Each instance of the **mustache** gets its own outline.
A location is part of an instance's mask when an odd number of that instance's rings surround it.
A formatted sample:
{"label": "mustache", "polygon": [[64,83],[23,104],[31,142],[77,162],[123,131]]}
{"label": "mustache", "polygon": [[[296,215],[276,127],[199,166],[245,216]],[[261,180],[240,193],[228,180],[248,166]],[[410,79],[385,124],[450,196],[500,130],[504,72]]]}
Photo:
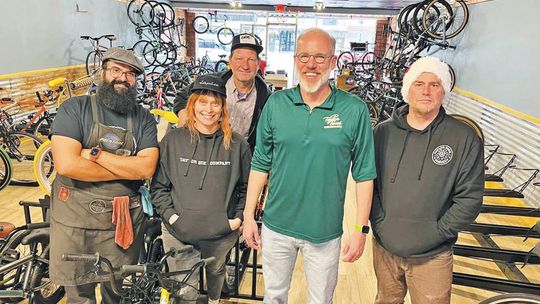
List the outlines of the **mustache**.
{"label": "mustache", "polygon": [[110,82],[113,86],[117,84],[121,84],[127,87],[128,89],[132,87],[130,83],[126,81],[116,80],[114,80]]}

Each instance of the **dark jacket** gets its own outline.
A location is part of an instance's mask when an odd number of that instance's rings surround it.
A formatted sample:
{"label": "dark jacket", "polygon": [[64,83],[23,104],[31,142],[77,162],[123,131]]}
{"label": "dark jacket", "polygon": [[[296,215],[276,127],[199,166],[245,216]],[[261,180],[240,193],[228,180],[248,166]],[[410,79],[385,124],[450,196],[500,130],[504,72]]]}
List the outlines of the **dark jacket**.
{"label": "dark jacket", "polygon": [[483,144],[472,128],[448,115],[442,107],[439,114],[427,128],[421,131],[411,128],[405,120],[410,106],[404,105],[395,111],[392,119],[377,126],[375,130],[375,150],[377,173],[372,209],[370,216],[375,238],[386,250],[400,257],[429,257],[451,248],[457,239],[458,232],[466,228],[479,214],[483,199],[484,181]]}
{"label": "dark jacket", "polygon": [[[255,88],[257,92],[257,97],[252,120],[249,130],[249,135],[247,140],[249,144],[252,152],[254,150],[255,144],[256,134],[255,130],[261,113],[264,106],[271,92],[261,76],[257,74],[255,80]],[[186,107],[187,103],[193,83],[192,83],[177,94],[174,104],[174,113],[178,113],[182,109]],[[224,72],[219,73],[215,73],[226,82],[232,77],[232,70]]]}
{"label": "dark jacket", "polygon": [[[251,159],[251,153],[247,143],[238,133],[233,133],[233,139],[230,150],[226,150],[223,145],[223,132],[220,130],[211,135],[200,134],[198,139],[192,139],[189,130],[185,127],[170,131],[163,139],[160,144],[160,158],[157,169],[152,180],[151,189],[152,201],[169,232],[180,240],[189,243],[194,241],[218,238],[231,233],[228,219],[243,218],[246,191]],[[169,225],[169,218],[176,213],[179,217],[173,225]]]}

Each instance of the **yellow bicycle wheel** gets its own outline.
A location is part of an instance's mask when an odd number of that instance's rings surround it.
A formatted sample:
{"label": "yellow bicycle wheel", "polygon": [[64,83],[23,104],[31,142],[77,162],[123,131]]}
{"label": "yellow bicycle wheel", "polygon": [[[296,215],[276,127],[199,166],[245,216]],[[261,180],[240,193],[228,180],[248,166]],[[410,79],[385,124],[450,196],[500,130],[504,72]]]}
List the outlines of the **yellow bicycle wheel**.
{"label": "yellow bicycle wheel", "polygon": [[35,178],[43,192],[48,195],[52,194],[51,193],[52,183],[56,175],[56,171],[54,167],[52,156],[52,148],[51,141],[47,140],[40,146],[36,152],[33,165]]}

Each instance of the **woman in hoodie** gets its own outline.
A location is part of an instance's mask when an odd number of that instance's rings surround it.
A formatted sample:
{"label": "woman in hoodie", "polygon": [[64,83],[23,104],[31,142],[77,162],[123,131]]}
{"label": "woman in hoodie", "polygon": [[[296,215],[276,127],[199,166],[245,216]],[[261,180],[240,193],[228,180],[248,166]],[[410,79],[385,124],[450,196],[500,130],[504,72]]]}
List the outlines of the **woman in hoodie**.
{"label": "woman in hoodie", "polygon": [[[225,99],[226,94],[223,80],[213,75],[205,75],[198,78],[194,84],[186,107],[188,114],[187,122],[184,127],[170,131],[160,143],[160,160],[155,174],[152,180],[151,191],[152,201],[163,222],[162,237],[165,248],[180,248],[186,245],[192,245],[193,249],[168,260],[171,271],[189,268],[201,258],[215,257],[215,261],[206,265],[207,286],[209,303],[218,303],[225,276],[225,260],[227,252],[233,247],[239,234],[238,229],[242,223],[247,183],[250,168],[251,154],[249,146],[243,137],[231,130]],[[189,282],[192,287],[181,290],[177,295],[189,300],[196,297],[199,275],[194,274]]]}

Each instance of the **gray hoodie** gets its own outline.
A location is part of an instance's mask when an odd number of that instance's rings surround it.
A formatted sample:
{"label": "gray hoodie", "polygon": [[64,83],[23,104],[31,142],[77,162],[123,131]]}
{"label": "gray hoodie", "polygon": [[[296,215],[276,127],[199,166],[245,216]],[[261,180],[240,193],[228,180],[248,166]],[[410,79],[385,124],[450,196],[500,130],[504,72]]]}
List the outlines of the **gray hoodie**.
{"label": "gray hoodie", "polygon": [[374,139],[377,173],[372,209],[370,216],[375,238],[386,250],[400,257],[428,257],[450,249],[457,239],[458,232],[466,228],[478,215],[482,204],[484,183],[483,144],[472,128],[448,115],[442,107],[439,114],[427,128],[421,131],[411,128],[405,120],[410,106],[404,105],[394,112],[392,119],[376,126]]}
{"label": "gray hoodie", "polygon": [[[223,133],[221,129],[210,135],[200,134],[198,139],[192,139],[189,131],[186,127],[170,131],[163,139],[160,144],[160,158],[157,169],[152,180],[151,189],[152,202],[155,206],[169,232],[180,240],[189,243],[195,241],[220,238],[232,232],[227,219],[243,218],[248,177],[250,168],[251,154],[248,143],[238,133],[233,133],[233,138],[230,150],[225,150],[223,143]],[[170,226],[168,221],[175,212],[180,217]]]}

